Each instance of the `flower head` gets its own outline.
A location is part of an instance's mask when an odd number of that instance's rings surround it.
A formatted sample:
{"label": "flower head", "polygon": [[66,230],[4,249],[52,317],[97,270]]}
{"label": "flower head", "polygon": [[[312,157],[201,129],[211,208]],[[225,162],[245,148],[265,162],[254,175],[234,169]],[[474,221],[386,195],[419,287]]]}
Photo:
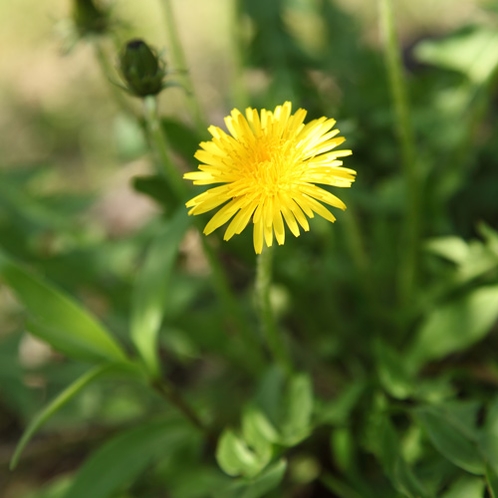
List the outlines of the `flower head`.
{"label": "flower head", "polygon": [[293,235],[299,237],[300,229],[309,230],[308,218],[313,218],[315,213],[334,223],[335,217],[322,203],[342,209],[347,208],[341,200],[316,184],[338,187],[350,187],[355,178],[356,171],[343,167],[340,158],[351,154],[351,150],[334,150],[346,139],[337,136],[340,130],[333,128],[336,120],[323,117],[304,124],[306,110],[299,109],[291,115],[291,102],[286,102],[271,111],[246,108],[245,116],[235,108],[225,120],[230,135],[214,125],[208,129],[213,137],[210,142],[202,142],[195,156],[201,163],[198,171],[186,173],[183,178],[193,181],[195,185],[221,184],[204,192],[187,202],[190,215],[198,215],[222,206],[210,220],[203,231],[207,235],[231,219],[223,238],[228,241],[234,234],[240,234],[251,220],[254,226],[253,236],[255,252],[261,254],[264,243],[271,247],[274,235],[279,245],[285,242],[284,220]]}

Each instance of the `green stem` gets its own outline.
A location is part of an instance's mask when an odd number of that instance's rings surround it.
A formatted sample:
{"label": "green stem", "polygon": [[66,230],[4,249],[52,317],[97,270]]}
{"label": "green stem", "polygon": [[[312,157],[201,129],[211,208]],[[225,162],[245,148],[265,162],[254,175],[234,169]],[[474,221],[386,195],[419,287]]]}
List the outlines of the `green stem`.
{"label": "green stem", "polygon": [[161,165],[163,169],[163,173],[179,201],[183,201],[187,198],[188,194],[187,186],[182,179],[179,171],[172,162],[169,152],[170,148],[164,135],[158,113],[157,100],[156,96],[146,96],[143,101],[147,130],[159,157]]}
{"label": "green stem", "polygon": [[152,382],[152,386],[156,392],[157,392],[165,399],[176,407],[194,427],[205,433],[209,433],[207,426],[202,421],[195,411],[183,397],[178,389],[166,379],[160,379]]}
{"label": "green stem", "polygon": [[352,258],[358,272],[366,283],[365,285],[369,285],[370,281],[369,267],[370,267],[368,256],[365,249],[363,240],[357,217],[352,207],[348,207],[342,218],[342,220],[346,234],[347,241],[351,251]]}
{"label": "green stem", "polygon": [[183,75],[183,82],[188,96],[188,100],[194,120],[199,130],[205,131],[208,126],[203,114],[199,101],[195,93],[194,86],[188,68],[187,62],[178,31],[176,23],[171,0],[162,0],[161,3],[165,12],[165,17],[168,36],[175,67],[178,72]]}
{"label": "green stem", "polygon": [[419,177],[416,167],[415,144],[413,130],[411,125],[407,92],[400,49],[395,30],[392,0],[379,0],[381,30],[384,40],[385,55],[392,99],[396,116],[396,125],[398,137],[401,146],[403,170],[406,188],[406,219],[404,224],[406,230],[403,247],[403,260],[400,265],[399,286],[401,302],[405,304],[409,304],[416,281],[419,246]]}
{"label": "green stem", "polygon": [[249,104],[249,95],[244,80],[244,51],[242,46],[241,31],[241,24],[240,20],[241,14],[241,9],[240,0],[232,0],[231,5],[231,18],[230,27],[231,41],[230,46],[232,50],[232,54],[234,74],[233,83],[232,83],[234,103],[237,108],[246,108]]}
{"label": "green stem", "polygon": [[288,352],[276,323],[270,300],[270,290],[272,274],[272,266],[273,248],[264,247],[262,252],[257,258],[257,268],[255,289],[257,305],[260,317],[263,334],[266,340],[271,353],[277,363],[288,373],[292,372],[292,363]]}

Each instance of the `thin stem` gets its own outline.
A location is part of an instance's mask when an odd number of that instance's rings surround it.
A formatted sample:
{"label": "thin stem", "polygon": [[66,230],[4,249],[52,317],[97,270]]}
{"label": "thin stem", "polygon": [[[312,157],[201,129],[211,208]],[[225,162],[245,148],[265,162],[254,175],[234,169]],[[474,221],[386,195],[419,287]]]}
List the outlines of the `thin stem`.
{"label": "thin stem", "polygon": [[351,251],[352,258],[358,272],[366,282],[370,281],[368,256],[364,246],[364,244],[357,217],[352,207],[348,207],[342,218],[342,220],[346,234],[347,241]]}
{"label": "thin stem", "polygon": [[292,370],[292,366],[290,357],[279,330],[278,330],[270,300],[270,290],[272,274],[272,264],[273,248],[264,247],[263,252],[257,256],[257,268],[255,289],[257,305],[260,317],[263,333],[269,348],[276,362],[289,374]]}
{"label": "thin stem", "polygon": [[175,20],[173,8],[171,0],[162,0],[161,3],[165,12],[165,18],[168,36],[175,67],[178,72],[183,75],[183,82],[188,96],[188,100],[194,120],[199,130],[204,131],[207,127],[207,123],[205,119],[198,99],[195,93],[194,87],[191,76],[189,72],[187,63]]}
{"label": "thin stem", "polygon": [[230,45],[232,54],[234,74],[233,83],[232,83],[234,103],[237,108],[246,108],[249,104],[249,95],[244,80],[244,53],[242,45],[241,28],[241,24],[240,20],[241,14],[241,9],[240,0],[231,0],[231,16],[230,29],[231,41]]}
{"label": "thin stem", "polygon": [[416,280],[419,246],[419,177],[416,167],[415,144],[413,130],[411,125],[406,86],[400,49],[395,30],[392,0],[379,0],[381,32],[383,36],[386,62],[392,99],[396,116],[396,128],[401,147],[403,170],[407,192],[406,199],[406,217],[405,224],[406,230],[403,248],[403,260],[400,266],[399,285],[401,302],[407,304],[410,300]]}
{"label": "thin stem", "polygon": [[155,96],[147,96],[144,100],[144,111],[146,120],[147,130],[157,152],[165,176],[179,201],[184,201],[188,195],[187,187],[181,177],[180,173],[171,160],[169,152],[169,146],[162,128],[158,113],[157,100]]}
{"label": "thin stem", "polygon": [[201,431],[207,433],[209,432],[207,426],[202,421],[195,411],[183,397],[177,388],[166,379],[159,379],[161,380],[156,380],[152,383],[152,387],[165,399],[176,407],[192,425]]}

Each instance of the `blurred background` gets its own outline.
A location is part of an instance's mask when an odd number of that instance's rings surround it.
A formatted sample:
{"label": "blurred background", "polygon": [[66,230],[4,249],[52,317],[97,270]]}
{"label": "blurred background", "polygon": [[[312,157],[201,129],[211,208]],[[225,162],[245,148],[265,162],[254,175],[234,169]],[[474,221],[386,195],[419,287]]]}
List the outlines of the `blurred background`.
{"label": "blurred background", "polygon": [[[140,127],[116,105],[112,86],[97,64],[93,47],[84,40],[74,44],[67,21],[71,14],[70,0],[0,0],[0,242],[8,252],[33,265],[103,319],[119,335],[125,335],[129,295],[134,268],[151,225],[162,207],[132,186],[132,179],[152,173],[153,168]],[[27,421],[50,399],[83,371],[82,366],[64,359],[24,332],[17,302],[6,288],[0,286],[0,495],[4,498],[52,498],[64,484],[64,476],[77,467],[92,446],[154,407],[156,402],[127,385],[100,385],[88,389],[71,406],[64,409],[49,423],[47,435],[31,443],[15,473],[7,471],[8,461]],[[298,48],[300,60],[325,60],[328,53],[341,55],[335,62],[341,83],[316,68],[317,96],[310,104],[312,117],[319,112],[320,97],[328,101],[322,108],[337,113],[343,134],[351,133],[351,147],[360,147],[355,164],[362,186],[389,174],[395,166],[392,124],[385,111],[390,106],[385,83],[368,82],[366,67],[371,64],[373,76],[381,65],[377,4],[371,0],[330,0],[341,37],[331,38],[318,12],[323,0],[286,0],[281,23]],[[263,63],[252,53],[237,53],[233,39],[253,40],[256,16],[242,15],[243,22],[235,27],[236,6],[234,0],[174,0],[173,6],[192,81],[209,123],[220,124],[231,108],[242,103],[270,107],[297,92],[292,80],[286,88],[284,75],[276,91]],[[443,38],[447,33],[472,24],[496,26],[496,17],[487,0],[395,0],[396,20],[410,77],[424,70],[411,51],[420,40]],[[168,60],[169,50],[163,10],[158,0],[117,0],[112,3],[112,16],[119,21],[122,41],[138,36],[154,46]],[[493,190],[488,188],[472,213],[458,217],[459,205],[453,205],[453,215],[435,222],[432,231],[456,225],[461,236],[472,236],[477,217],[497,222],[492,208]],[[187,126],[193,125],[184,89],[172,87],[160,95],[161,114]],[[171,334],[169,348],[186,361],[197,355],[196,345],[180,334]],[[367,132],[372,129],[388,130],[369,158]],[[423,83],[414,86],[416,110],[427,104]],[[485,143],[492,133],[484,127],[479,133],[477,143]],[[369,88],[369,105],[360,103],[361,88]],[[357,90],[344,105],[348,82]],[[173,66],[168,66],[173,81],[183,75]],[[56,482],[52,491],[39,491],[41,484]],[[139,102],[129,97],[130,107],[140,113]],[[344,109],[357,109],[360,115],[346,117]],[[418,126],[423,130],[426,117],[420,112]],[[428,130],[437,129],[437,122],[428,120]],[[445,82],[454,82],[455,75],[444,74]],[[264,39],[262,47],[270,47],[272,42]],[[358,54],[369,53],[367,60]]]}

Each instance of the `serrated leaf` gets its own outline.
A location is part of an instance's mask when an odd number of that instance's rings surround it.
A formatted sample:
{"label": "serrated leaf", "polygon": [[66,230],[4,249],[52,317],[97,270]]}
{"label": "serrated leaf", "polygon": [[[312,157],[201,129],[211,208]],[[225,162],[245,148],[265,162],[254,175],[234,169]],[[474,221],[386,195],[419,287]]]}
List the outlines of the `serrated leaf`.
{"label": "serrated leaf", "polygon": [[454,421],[442,411],[434,407],[429,407],[425,408],[420,408],[415,410],[417,420],[424,429],[435,448],[446,458],[454,464],[470,473],[478,475],[484,474],[485,466],[482,458],[475,442],[469,439],[468,434],[464,434],[463,429],[456,425]]}
{"label": "serrated leaf", "polygon": [[141,356],[152,375],[157,377],[160,373],[160,369],[157,354],[157,337],[164,314],[168,293],[173,291],[169,288],[170,277],[180,244],[190,223],[186,210],[181,209],[175,215],[159,232],[149,248],[145,261],[134,288],[132,299],[131,328],[131,337]]}
{"label": "serrated leaf", "polygon": [[233,476],[241,476],[252,477],[258,474],[264,466],[261,463],[254,452],[250,450],[244,441],[231,430],[227,428],[222,434],[219,439],[216,454],[217,461],[223,471],[227,474]]}
{"label": "serrated leaf", "polygon": [[29,312],[31,332],[55,348],[68,356],[92,362],[112,361],[117,362],[127,362],[125,353],[103,326],[91,315],[72,300],[43,279],[32,274],[0,252],[0,275],[8,286],[12,288],[19,299]]}
{"label": "serrated leaf", "polygon": [[171,442],[183,437],[189,429],[182,424],[165,421],[149,422],[122,433],[107,442],[87,459],[78,472],[72,484],[63,498],[110,498],[116,490],[124,488],[134,481],[157,455],[167,453]]}
{"label": "serrated leaf", "polygon": [[12,457],[10,466],[12,470],[16,467],[22,452],[33,436],[43,424],[72,399],[85,387],[110,370],[113,365],[102,365],[94,368],[79,378],[66,388],[35,417],[24,432],[18,444]]}
{"label": "serrated leaf", "polygon": [[246,479],[239,479],[225,489],[219,490],[212,494],[213,498],[259,498],[278,486],[284,476],[287,466],[287,462],[282,459],[271,466],[255,478],[250,480]]}
{"label": "serrated leaf", "polygon": [[408,355],[408,360],[413,368],[418,368],[428,361],[440,359],[452,353],[463,350],[485,337],[498,317],[498,285],[480,288],[439,307],[429,314],[419,330],[414,343]]}

